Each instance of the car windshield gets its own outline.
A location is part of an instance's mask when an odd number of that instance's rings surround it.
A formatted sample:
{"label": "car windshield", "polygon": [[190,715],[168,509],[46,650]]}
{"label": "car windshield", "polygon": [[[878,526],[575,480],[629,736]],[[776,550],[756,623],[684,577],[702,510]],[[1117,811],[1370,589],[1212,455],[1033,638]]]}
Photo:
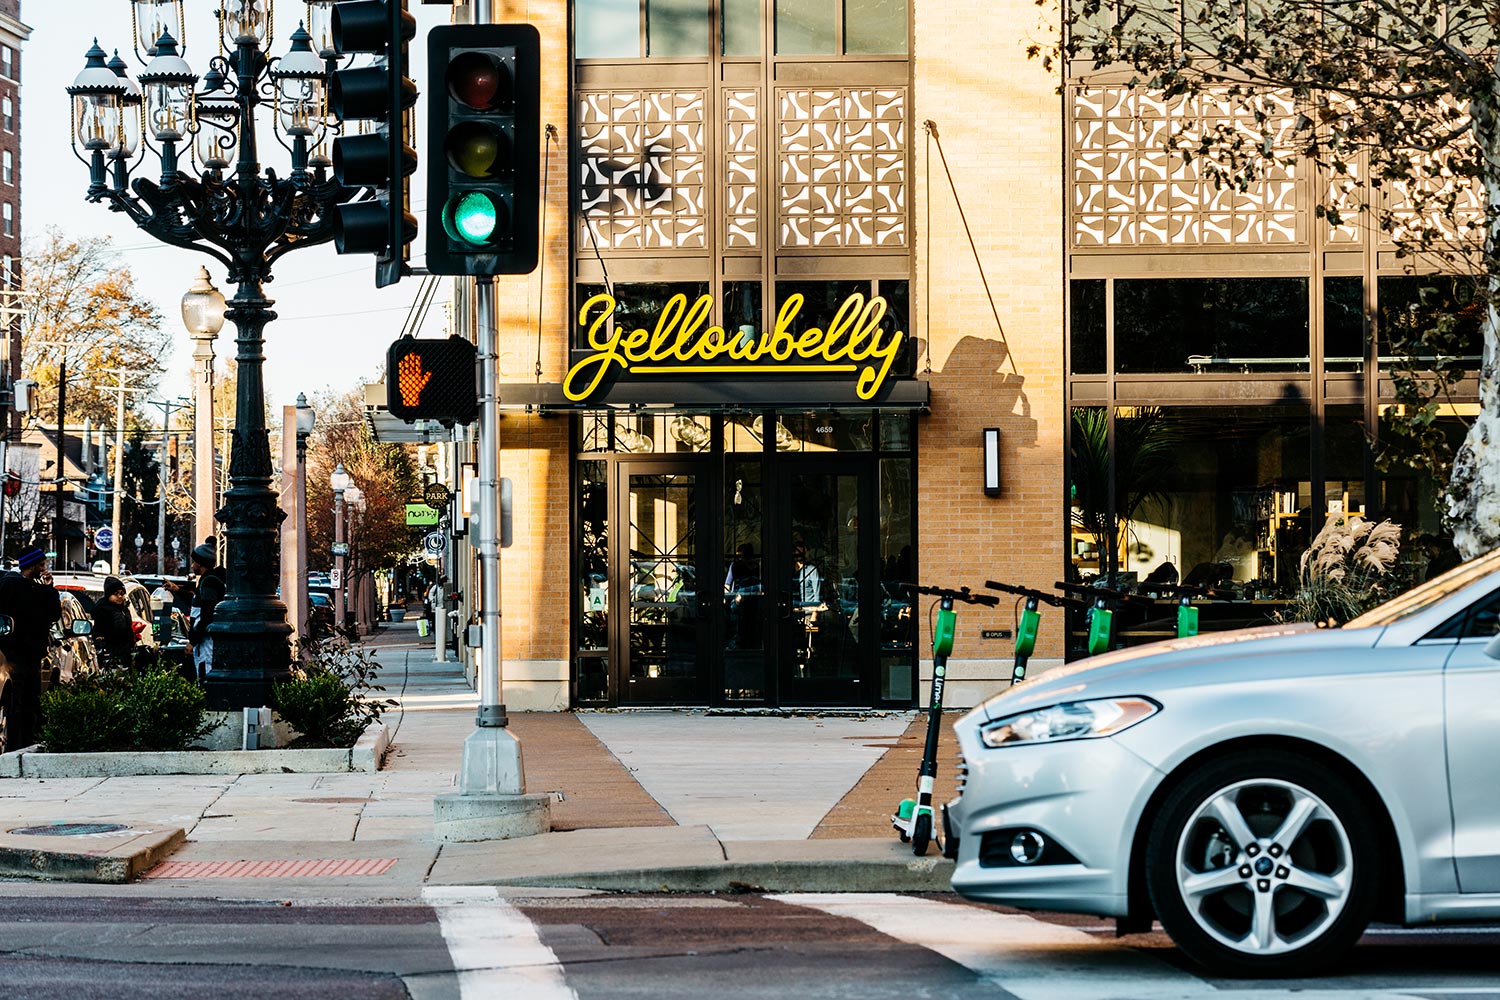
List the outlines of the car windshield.
{"label": "car windshield", "polygon": [[1484,556],[1474,559],[1412,589],[1348,622],[1343,628],[1356,628],[1389,625],[1418,612],[1436,602],[1500,569],[1500,548]]}

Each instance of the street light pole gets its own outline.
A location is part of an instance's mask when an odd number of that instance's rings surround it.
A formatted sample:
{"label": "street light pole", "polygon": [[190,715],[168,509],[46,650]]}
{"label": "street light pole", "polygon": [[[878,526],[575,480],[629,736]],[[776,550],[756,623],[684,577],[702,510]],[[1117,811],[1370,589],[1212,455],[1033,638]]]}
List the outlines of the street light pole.
{"label": "street light pole", "polygon": [[158,466],[158,499],[157,576],[165,575],[166,522],[167,465],[170,442],[170,422],[171,414],[187,407],[190,403],[180,396],[177,401],[149,401],[149,405],[160,407],[163,412],[163,434]]}
{"label": "street light pole", "polygon": [[127,387],[124,376],[135,373],[122,369],[107,369],[109,373],[116,374],[118,383],[108,388],[117,395],[117,409],[115,429],[115,442],[111,499],[111,526],[112,530],[111,571],[112,575],[119,575],[123,540],[121,533],[124,434],[125,394],[131,392],[146,392],[145,388]]}
{"label": "street light pole", "polygon": [[344,503],[345,491],[350,487],[352,480],[340,461],[330,477],[330,485],[335,497],[335,569],[337,583],[334,606],[335,627],[341,630],[345,622],[344,596],[346,583],[344,574],[345,558],[343,553],[344,535]]}
{"label": "street light pole", "polygon": [[194,446],[195,539],[199,542],[216,534],[215,521],[216,504],[213,413],[214,379],[214,343],[224,324],[227,305],[224,297],[214,286],[207,268],[200,266],[197,278],[183,298],[181,308],[184,324],[194,340],[195,391]]}

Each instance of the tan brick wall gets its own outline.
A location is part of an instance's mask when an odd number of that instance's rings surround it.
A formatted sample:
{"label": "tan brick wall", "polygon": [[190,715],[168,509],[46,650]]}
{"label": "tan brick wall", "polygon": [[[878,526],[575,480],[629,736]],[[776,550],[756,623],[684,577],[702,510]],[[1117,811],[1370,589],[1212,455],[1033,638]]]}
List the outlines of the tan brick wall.
{"label": "tan brick wall", "polygon": [[[566,666],[570,648],[570,529],[569,496],[570,422],[565,416],[540,417],[506,409],[501,424],[500,475],[513,481],[513,544],[501,554],[503,652],[509,676],[515,663],[514,685],[508,685],[507,702],[517,708],[565,708],[567,704]],[[542,122],[558,129],[547,166],[545,229],[541,266],[531,275],[496,279],[501,400],[505,401],[504,382],[532,382],[536,377],[540,323],[541,381],[558,382],[564,373],[568,319],[568,71],[567,6],[562,0],[543,3],[495,3],[496,22],[533,23],[541,35]],[[530,660],[549,664],[540,674],[523,666]],[[550,681],[561,664],[561,683]]]}
{"label": "tan brick wall", "polygon": [[[1024,53],[1039,15],[1031,0],[996,0],[987,4],[916,2],[915,17],[913,144],[916,170],[913,203],[918,230],[913,325],[930,346],[932,413],[919,421],[920,575],[927,584],[979,587],[988,578],[1045,588],[1058,578],[1064,567],[1063,426],[1062,130],[1057,81]],[[994,610],[962,609],[954,660],[1008,658],[1010,642],[979,639],[979,629],[1012,627],[1012,601]],[[998,312],[997,325],[935,144],[929,166],[922,120],[933,119]],[[992,425],[1001,429],[1002,494],[994,499],[982,495],[982,429]],[[1037,658],[1061,656],[1061,614],[1045,615]],[[922,232],[930,199],[930,234]]]}

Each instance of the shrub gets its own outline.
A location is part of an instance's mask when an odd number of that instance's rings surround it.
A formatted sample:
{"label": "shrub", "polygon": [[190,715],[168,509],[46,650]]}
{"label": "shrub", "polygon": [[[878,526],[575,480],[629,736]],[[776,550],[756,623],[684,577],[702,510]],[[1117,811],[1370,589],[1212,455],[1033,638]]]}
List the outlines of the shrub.
{"label": "shrub", "polygon": [[386,689],[375,680],[379,664],[370,653],[341,636],[335,635],[318,639],[304,638],[304,661],[291,680],[278,683],[274,689],[277,710],[284,720],[311,742],[340,746],[350,746],[368,725],[379,720],[386,709],[396,703],[377,696]]}
{"label": "shrub", "polygon": [[178,750],[187,748],[212,728],[206,719],[206,699],[203,691],[196,683],[185,679],[172,664],[160,663],[131,678],[124,692],[123,704],[129,716],[134,748],[148,750]]}
{"label": "shrub", "polygon": [[41,701],[43,720],[40,735],[49,752],[89,752],[127,749],[131,740],[131,722],[117,686],[88,683],[72,683],[56,687],[43,694]]}

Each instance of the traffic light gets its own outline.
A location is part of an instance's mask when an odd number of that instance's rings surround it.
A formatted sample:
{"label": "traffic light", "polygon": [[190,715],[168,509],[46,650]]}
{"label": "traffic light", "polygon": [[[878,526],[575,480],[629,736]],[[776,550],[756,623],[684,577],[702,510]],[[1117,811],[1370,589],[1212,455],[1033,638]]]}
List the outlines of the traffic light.
{"label": "traffic light", "polygon": [[[396,283],[405,272],[406,246],[417,236],[417,221],[411,213],[408,178],[416,170],[417,158],[406,137],[405,111],[417,102],[416,84],[409,77],[408,43],[415,35],[415,21],[408,12],[406,0],[347,0],[333,4],[330,35],[339,56],[360,53],[378,56],[373,65],[337,70],[329,84],[329,107],[345,132],[333,142],[332,160],[336,181],[347,188],[368,190],[368,197],[338,205],[334,222],[335,247],[338,253],[370,253],[378,255],[376,281],[378,288]],[[378,122],[375,132],[361,133],[348,127],[355,121]]]}
{"label": "traffic light", "polygon": [[429,34],[429,92],[432,98],[428,127],[427,271],[442,275],[530,274],[538,263],[538,158],[540,149],[539,68],[539,34],[532,25],[441,25]]}
{"label": "traffic light", "polygon": [[477,418],[476,349],[471,342],[461,337],[452,336],[445,339],[418,339],[407,336],[393,343],[388,353],[386,378],[387,382],[387,409],[394,416],[405,421],[436,420],[447,424],[472,422]]}

